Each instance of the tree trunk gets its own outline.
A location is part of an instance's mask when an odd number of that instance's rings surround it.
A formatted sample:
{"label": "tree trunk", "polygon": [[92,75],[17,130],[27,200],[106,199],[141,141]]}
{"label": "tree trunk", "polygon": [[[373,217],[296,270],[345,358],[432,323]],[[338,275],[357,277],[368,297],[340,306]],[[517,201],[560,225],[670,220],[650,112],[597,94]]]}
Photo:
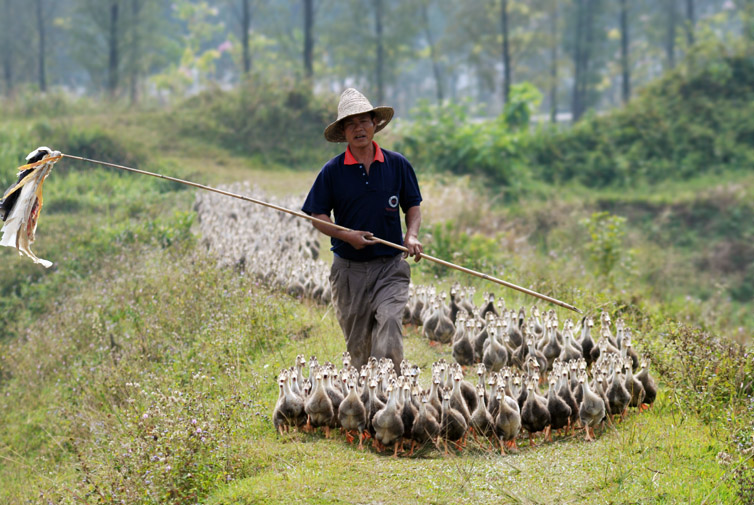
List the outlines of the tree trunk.
{"label": "tree trunk", "polygon": [[621,56],[622,78],[622,99],[624,104],[629,102],[631,92],[630,81],[629,43],[630,43],[629,35],[628,12],[628,0],[620,0],[621,5],[620,14],[621,36]]}
{"label": "tree trunk", "polygon": [[572,121],[576,122],[581,115],[581,96],[580,92],[584,75],[582,66],[583,60],[582,54],[584,50],[583,45],[585,17],[584,13],[586,0],[576,0],[576,18],[574,40],[574,80],[572,92],[572,103],[571,107]]}
{"label": "tree trunk", "polygon": [[5,95],[11,95],[14,87],[13,77],[13,62],[14,50],[10,28],[11,13],[10,0],[4,0],[3,5],[3,13],[2,22],[0,22],[0,30],[2,30],[0,37],[0,54],[2,54],[3,77],[5,82]]}
{"label": "tree trunk", "polygon": [[666,42],[665,47],[667,63],[667,67],[671,69],[675,67],[675,46],[677,18],[677,13],[676,0],[667,0],[667,16],[668,14],[667,25]]}
{"label": "tree trunk", "polygon": [[558,25],[559,11],[558,0],[554,0],[550,16],[551,53],[550,72],[550,119],[552,123],[557,123],[557,118],[558,66],[558,47],[559,43],[558,36]]}
{"label": "tree trunk", "polygon": [[421,14],[425,32],[430,51],[430,56],[432,64],[433,73],[436,84],[436,93],[438,102],[440,103],[444,100],[443,79],[432,34],[432,32],[429,20],[428,7],[428,2],[422,2],[421,7]]}
{"label": "tree trunk", "polygon": [[304,72],[307,79],[311,80],[313,76],[313,35],[314,11],[313,0],[303,0],[304,4],[304,50],[303,54],[304,64]]}
{"label": "tree trunk", "polygon": [[508,0],[502,0],[501,11],[502,37],[502,58],[504,70],[503,81],[503,99],[505,105],[509,102],[511,81],[511,63],[509,43],[508,18]]}
{"label": "tree trunk", "polygon": [[384,90],[383,71],[384,59],[383,36],[383,0],[375,0],[375,4],[376,14],[375,18],[376,22],[376,74],[376,83],[377,93],[376,100],[378,104],[382,104],[384,101]]}
{"label": "tree trunk", "polygon": [[138,84],[140,76],[141,44],[141,33],[140,29],[141,21],[140,17],[141,13],[141,0],[132,0],[131,2],[133,19],[131,28],[132,38],[130,50],[131,52],[131,73],[129,81],[129,92],[130,104],[135,105],[138,101]]}
{"label": "tree trunk", "polygon": [[583,61],[582,65],[583,75],[581,91],[581,115],[591,106],[589,93],[591,88],[591,50],[593,45],[595,0],[586,0],[585,19],[585,31],[584,50],[582,53]]}
{"label": "tree trunk", "polygon": [[45,93],[47,89],[46,71],[45,56],[46,52],[45,43],[45,30],[43,0],[36,0],[36,15],[39,40],[38,67],[38,75],[40,91]]}
{"label": "tree trunk", "polygon": [[687,41],[689,46],[693,45],[695,41],[695,36],[694,32],[695,28],[694,0],[686,0],[686,27]]}
{"label": "tree trunk", "polygon": [[242,48],[242,55],[243,75],[247,76],[251,69],[251,59],[249,34],[251,26],[251,17],[250,0],[242,0],[241,38]]}
{"label": "tree trunk", "polygon": [[108,42],[109,49],[107,86],[108,92],[111,98],[115,96],[118,85],[119,75],[118,77],[119,63],[118,38],[119,2],[118,0],[112,0],[110,7],[110,27]]}

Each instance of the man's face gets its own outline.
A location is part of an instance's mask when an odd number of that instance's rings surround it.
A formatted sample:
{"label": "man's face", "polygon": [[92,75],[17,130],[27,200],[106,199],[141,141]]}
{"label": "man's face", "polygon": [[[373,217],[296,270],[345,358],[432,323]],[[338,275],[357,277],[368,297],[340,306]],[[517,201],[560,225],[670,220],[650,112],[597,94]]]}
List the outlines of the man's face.
{"label": "man's face", "polygon": [[348,118],[343,121],[343,126],[345,138],[349,145],[355,148],[362,148],[371,145],[374,134],[375,126],[374,121],[370,113],[365,113],[354,116]]}

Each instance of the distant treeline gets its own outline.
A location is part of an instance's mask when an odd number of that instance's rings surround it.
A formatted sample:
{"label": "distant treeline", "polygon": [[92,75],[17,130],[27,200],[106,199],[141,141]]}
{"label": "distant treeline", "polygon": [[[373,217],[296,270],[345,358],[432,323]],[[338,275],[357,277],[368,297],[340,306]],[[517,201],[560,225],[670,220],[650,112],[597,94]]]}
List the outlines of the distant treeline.
{"label": "distant treeline", "polygon": [[509,100],[513,84],[530,82],[542,93],[541,113],[569,112],[576,119],[589,110],[606,108],[630,100],[638,86],[648,83],[698,47],[720,44],[729,50],[751,49],[754,38],[754,0],[737,0],[369,0],[0,0],[0,93],[12,98],[30,86],[40,92],[60,87],[78,93],[129,101],[165,101],[215,86],[228,90],[251,78],[300,81],[316,92],[336,91],[353,84],[367,93],[374,102],[393,104],[405,116],[421,97],[437,102],[465,99],[486,104],[485,110],[496,115]]}

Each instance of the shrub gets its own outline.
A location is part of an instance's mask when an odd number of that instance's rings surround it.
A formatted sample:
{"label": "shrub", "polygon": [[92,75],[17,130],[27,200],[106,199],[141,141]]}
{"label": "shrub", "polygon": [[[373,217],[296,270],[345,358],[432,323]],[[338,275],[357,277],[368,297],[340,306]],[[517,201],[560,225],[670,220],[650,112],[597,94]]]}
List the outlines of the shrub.
{"label": "shrub", "polygon": [[504,111],[499,117],[488,121],[475,121],[473,117],[482,115],[481,108],[472,108],[468,102],[431,105],[424,100],[411,113],[417,120],[402,125],[397,149],[402,152],[416,165],[439,171],[482,176],[498,184],[509,187],[508,196],[525,185],[526,177],[522,165],[522,144],[526,137],[526,131],[531,113],[537,106],[541,97],[532,85],[525,83],[512,87],[511,98]]}
{"label": "shrub", "polygon": [[311,168],[311,160],[316,159],[318,164],[322,163],[337,150],[323,139],[322,134],[325,127],[333,118],[334,106],[330,98],[317,98],[303,83],[285,82],[272,83],[251,79],[237,89],[227,92],[216,89],[206,91],[176,106],[167,116],[167,120],[184,135],[211,141],[235,152],[260,157],[267,160]]}
{"label": "shrub", "polygon": [[754,422],[754,405],[750,402],[754,392],[754,361],[751,350],[738,343],[680,323],[668,325],[665,331],[659,334],[660,340],[654,344],[658,347],[653,354],[657,358],[656,369],[662,376],[682,412],[691,411],[714,427],[727,427],[726,437],[733,443],[738,444],[740,450],[747,450],[754,445],[752,426]]}
{"label": "shrub", "polygon": [[616,267],[628,259],[623,243],[625,232],[626,217],[612,215],[608,212],[594,212],[589,218],[582,219],[580,224],[587,229],[589,236],[589,241],[584,244],[592,264],[596,273],[604,277],[610,277]]}
{"label": "shrub", "polygon": [[743,56],[708,56],[704,61],[688,62],[649,86],[625,108],[601,116],[589,115],[568,130],[545,130],[532,136],[526,156],[537,175],[550,182],[575,180],[588,187],[624,186],[642,181],[651,183],[672,178],[686,179],[704,173],[716,172],[726,167],[741,168],[750,166],[754,153],[750,140],[754,129],[754,61]]}
{"label": "shrub", "polygon": [[[434,256],[474,270],[484,270],[490,265],[494,264],[500,260],[500,247],[496,239],[487,237],[479,233],[468,234],[458,229],[451,220],[436,224],[430,229],[429,236],[426,241]],[[437,276],[443,277],[454,271],[434,262],[425,262],[432,273]]]}

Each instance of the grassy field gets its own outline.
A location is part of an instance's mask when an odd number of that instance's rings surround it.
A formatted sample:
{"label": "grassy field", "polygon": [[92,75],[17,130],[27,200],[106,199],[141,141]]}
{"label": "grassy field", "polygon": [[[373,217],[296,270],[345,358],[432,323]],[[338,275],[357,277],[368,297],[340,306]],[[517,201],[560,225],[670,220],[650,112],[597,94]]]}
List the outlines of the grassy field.
{"label": "grassy field", "polygon": [[[505,213],[467,180],[419,175],[427,200],[425,211],[426,242],[439,250],[444,236],[462,253],[450,259],[479,266],[592,311],[604,308],[633,326],[638,350],[651,352],[661,370],[661,394],[653,408],[601,433],[596,443],[585,443],[580,435],[530,448],[522,441],[519,453],[505,456],[481,443],[446,457],[428,447],[412,459],[356,450],[339,434],[329,441],[318,435],[276,435],[269,420],[277,396],[276,373],[299,353],[336,361],[344,347],[331,309],[273,291],[255,279],[230,269],[218,269],[194,235],[193,192],[149,178],[62,163],[48,180],[35,253],[57,264],[48,272],[5,249],[0,275],[4,330],[0,349],[0,503],[615,503],[750,503],[754,438],[752,393],[750,356],[731,344],[737,332],[721,312],[710,315],[709,327],[725,329],[720,336],[676,330],[678,319],[693,326],[707,323],[693,300],[675,305],[652,295],[654,288],[624,275],[607,280],[591,272],[586,254],[572,241],[579,224],[566,222],[559,209],[581,217],[567,195],[548,205],[531,203]],[[308,189],[317,167],[309,173],[259,165],[253,159],[230,155],[215,147],[156,134],[142,115],[82,117],[62,126],[68,130],[117,132],[124,145],[100,153],[103,157],[122,149],[143,168],[210,184],[248,179],[270,195],[299,194]],[[450,358],[449,349],[430,346],[415,330],[407,331],[406,356],[425,370],[439,357]],[[421,263],[413,269],[414,282],[448,284],[454,280]],[[30,150],[45,138],[25,133],[7,153]],[[512,306],[533,303],[513,293],[494,288]],[[91,133],[64,136],[53,123],[50,133],[66,141],[91,138]],[[534,233],[545,224],[553,231],[538,238]],[[457,278],[484,291],[482,281]],[[437,224],[454,223],[445,233]]]}

